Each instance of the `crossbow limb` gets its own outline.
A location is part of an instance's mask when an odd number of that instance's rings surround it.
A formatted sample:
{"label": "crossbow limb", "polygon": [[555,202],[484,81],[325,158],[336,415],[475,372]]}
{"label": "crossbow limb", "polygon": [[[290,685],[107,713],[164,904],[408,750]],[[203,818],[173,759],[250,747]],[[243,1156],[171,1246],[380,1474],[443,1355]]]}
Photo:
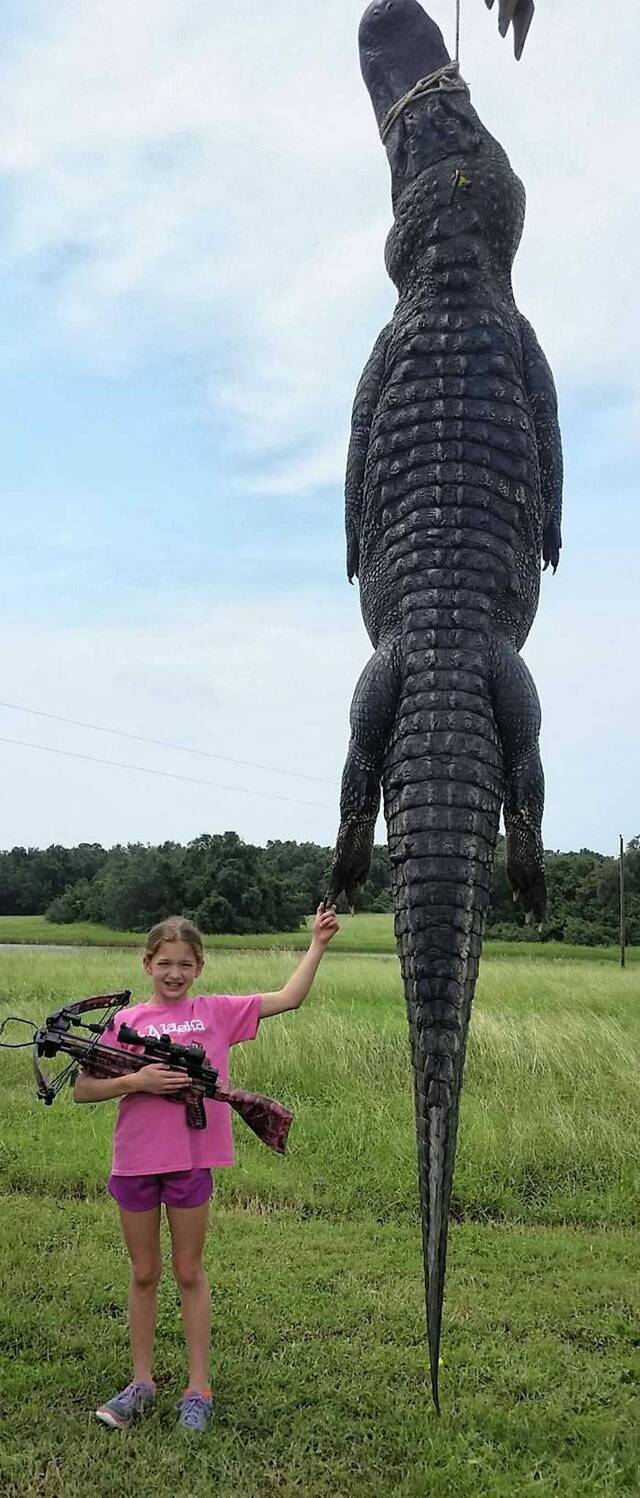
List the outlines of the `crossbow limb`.
{"label": "crossbow limb", "polygon": [[[128,1004],[131,997],[130,990],[100,995],[74,1001],[48,1017],[43,1026],[36,1029],[34,1034],[32,1060],[38,1098],[50,1106],[67,1082],[72,1080],[80,1062],[88,1069],[91,1055],[97,1049],[101,1036],[111,1023],[116,1013]],[[40,1058],[51,1058],[61,1051],[72,1056],[70,1063],[51,1080],[46,1075]],[[103,1008],[103,1015],[98,1023],[91,1024],[81,1021],[79,1015]],[[72,1027],[86,1029],[95,1037],[90,1041],[72,1034]]]}

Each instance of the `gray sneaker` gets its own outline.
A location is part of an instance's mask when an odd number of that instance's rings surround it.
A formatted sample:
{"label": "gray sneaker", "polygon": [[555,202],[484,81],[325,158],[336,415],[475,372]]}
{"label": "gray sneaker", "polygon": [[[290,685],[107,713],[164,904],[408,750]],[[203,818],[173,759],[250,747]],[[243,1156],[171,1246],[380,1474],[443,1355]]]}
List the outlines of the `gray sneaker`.
{"label": "gray sneaker", "polygon": [[182,1429],[204,1432],[208,1428],[213,1412],[213,1399],[196,1392],[187,1391],[177,1405],[179,1412],[178,1424]]}
{"label": "gray sneaker", "polygon": [[146,1414],[153,1408],[155,1399],[155,1385],[146,1383],[130,1382],[127,1387],[96,1410],[96,1418],[111,1428],[127,1428],[138,1418]]}

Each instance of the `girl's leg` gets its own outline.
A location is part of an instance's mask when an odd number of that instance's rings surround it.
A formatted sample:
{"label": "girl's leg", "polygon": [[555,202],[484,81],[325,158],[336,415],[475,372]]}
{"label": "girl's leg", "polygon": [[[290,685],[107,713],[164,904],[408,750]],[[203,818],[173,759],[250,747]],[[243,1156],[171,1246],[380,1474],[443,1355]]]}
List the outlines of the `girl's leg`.
{"label": "girl's leg", "polygon": [[166,1204],[172,1242],[172,1262],[173,1272],[180,1291],[183,1321],[189,1365],[189,1389],[205,1395],[209,1389],[210,1326],[211,1319],[209,1286],[202,1263],[202,1257],[208,1221],[209,1201],[192,1208],[180,1208]]}
{"label": "girl's leg", "polygon": [[157,1310],[157,1288],[161,1275],[162,1266],[160,1244],[160,1206],[147,1211],[128,1211],[120,1208],[121,1224],[132,1267],[129,1294],[129,1320],[134,1382],[153,1383],[151,1367]]}

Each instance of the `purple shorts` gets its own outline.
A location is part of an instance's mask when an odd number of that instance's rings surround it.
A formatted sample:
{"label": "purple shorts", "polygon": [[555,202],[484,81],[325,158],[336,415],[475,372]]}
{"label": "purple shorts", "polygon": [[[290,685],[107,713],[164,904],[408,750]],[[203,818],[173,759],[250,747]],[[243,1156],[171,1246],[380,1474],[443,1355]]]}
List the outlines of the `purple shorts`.
{"label": "purple shorts", "polygon": [[107,1190],[125,1211],[146,1211],[156,1209],[161,1203],[181,1208],[192,1208],[202,1205],[211,1198],[213,1188],[211,1171],[208,1167],[188,1170],[170,1172],[163,1174],[144,1174],[127,1176],[111,1174],[107,1183]]}

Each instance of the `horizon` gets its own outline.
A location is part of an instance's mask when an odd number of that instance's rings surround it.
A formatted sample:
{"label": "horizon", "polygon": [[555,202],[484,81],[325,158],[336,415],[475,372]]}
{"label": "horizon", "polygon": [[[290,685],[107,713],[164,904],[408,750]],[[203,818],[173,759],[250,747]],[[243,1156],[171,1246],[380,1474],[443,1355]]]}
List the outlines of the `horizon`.
{"label": "horizon", "polygon": [[[149,848],[160,848],[169,843],[183,848],[203,837],[223,837],[228,834],[241,837],[234,829],[226,828],[219,832],[201,831],[184,843],[177,839],[164,839],[160,844],[138,839],[106,845],[94,840],[83,839],[74,844],[51,843],[46,845],[29,844],[15,844],[10,847],[0,846],[0,856],[20,850],[30,853],[40,853],[59,848],[69,851],[81,847],[100,847],[106,854],[120,850],[127,851],[136,847]],[[310,838],[270,838],[265,842],[244,836],[239,839],[248,846],[265,848],[271,843],[293,843],[299,846],[307,844],[332,853],[334,844],[319,843]],[[604,858],[613,858],[617,863],[620,850],[613,854],[604,853],[597,849],[584,846],[577,848],[558,848],[545,845],[544,850],[545,855],[572,855],[589,854]],[[624,841],[624,852],[628,851],[640,834],[633,834]],[[374,848],[387,848],[386,839],[375,839]],[[495,851],[504,843],[504,833],[500,830]]]}

